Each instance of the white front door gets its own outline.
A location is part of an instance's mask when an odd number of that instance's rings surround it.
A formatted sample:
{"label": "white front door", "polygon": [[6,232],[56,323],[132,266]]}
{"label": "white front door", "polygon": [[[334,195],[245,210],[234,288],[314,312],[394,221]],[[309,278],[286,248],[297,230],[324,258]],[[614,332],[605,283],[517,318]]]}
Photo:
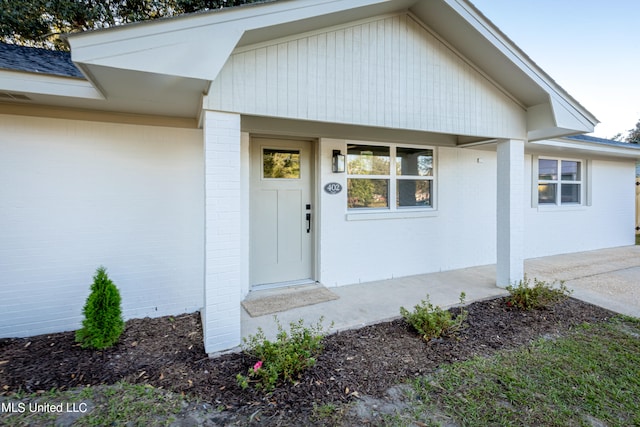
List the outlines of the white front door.
{"label": "white front door", "polygon": [[273,139],[268,138],[251,138],[250,258],[250,282],[252,286],[276,283],[310,281],[312,277],[313,236],[312,175],[311,142],[307,141]]}

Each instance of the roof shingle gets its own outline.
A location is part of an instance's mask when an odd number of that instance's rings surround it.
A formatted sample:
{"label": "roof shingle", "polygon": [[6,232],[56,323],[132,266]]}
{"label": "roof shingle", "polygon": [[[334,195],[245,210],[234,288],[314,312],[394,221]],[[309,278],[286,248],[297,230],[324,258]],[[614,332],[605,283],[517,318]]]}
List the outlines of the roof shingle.
{"label": "roof shingle", "polygon": [[69,52],[55,51],[51,50],[0,43],[0,69],[31,72],[36,73],[79,78],[85,78],[79,70],[73,63]]}

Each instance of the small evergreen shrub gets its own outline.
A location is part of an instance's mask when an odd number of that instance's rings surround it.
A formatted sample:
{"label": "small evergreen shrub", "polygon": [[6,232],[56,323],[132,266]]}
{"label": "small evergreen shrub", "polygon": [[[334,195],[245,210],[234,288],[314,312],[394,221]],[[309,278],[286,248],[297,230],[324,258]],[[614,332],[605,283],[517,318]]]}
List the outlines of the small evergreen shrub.
{"label": "small evergreen shrub", "polygon": [[248,369],[247,375],[237,374],[236,378],[239,385],[244,389],[248,387],[250,383],[254,383],[255,387],[266,392],[272,391],[281,380],[293,383],[298,379],[302,371],[315,365],[317,356],[324,349],[321,342],[326,334],[322,325],[322,317],[315,326],[305,327],[301,318],[298,322],[291,322],[289,334],[284,330],[278,319],[274,316],[277,324],[278,332],[276,340],[272,342],[266,339],[263,329],[259,328],[257,334],[243,339],[243,350],[248,354],[260,360]]}
{"label": "small evergreen shrub", "polygon": [[513,285],[506,288],[510,294],[507,300],[507,306],[524,310],[539,309],[544,308],[565,300],[571,295],[572,291],[565,286],[564,281],[560,281],[557,289],[553,285],[535,278],[533,286],[531,286],[530,279],[526,276],[515,286]]}
{"label": "small evergreen shrub", "polygon": [[[445,336],[450,336],[455,334],[465,326],[465,322],[468,316],[468,312],[462,308],[458,315],[454,317],[452,313],[448,310],[444,310],[438,306],[433,306],[429,299],[428,294],[426,300],[422,300],[420,304],[416,305],[412,313],[403,307],[400,308],[400,312],[405,321],[411,325],[422,337],[427,342],[431,340]],[[466,296],[464,292],[461,292],[459,302],[463,304]]]}
{"label": "small evergreen shrub", "polygon": [[91,292],[83,309],[84,319],[82,324],[82,328],[76,331],[76,342],[79,342],[83,348],[104,349],[112,346],[117,342],[124,329],[124,323],[121,310],[121,298],[118,289],[109,278],[104,267],[100,266],[97,270],[91,286]]}

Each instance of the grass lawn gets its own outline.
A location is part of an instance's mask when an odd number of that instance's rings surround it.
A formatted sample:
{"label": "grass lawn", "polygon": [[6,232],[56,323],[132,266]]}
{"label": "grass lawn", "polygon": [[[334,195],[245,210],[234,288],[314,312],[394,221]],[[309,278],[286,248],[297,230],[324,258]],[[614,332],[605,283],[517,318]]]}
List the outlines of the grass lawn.
{"label": "grass lawn", "polygon": [[188,404],[183,396],[144,385],[119,383],[111,386],[96,386],[63,391],[54,390],[40,394],[18,395],[6,400],[2,400],[3,413],[0,417],[0,425],[13,426],[53,425],[95,426],[116,425],[147,426],[161,426],[168,425],[176,420],[176,415]]}
{"label": "grass lawn", "polygon": [[415,393],[410,410],[389,420],[390,425],[405,425],[417,420],[428,425],[439,425],[449,420],[464,426],[510,425],[542,425],[546,426],[595,425],[621,426],[640,425],[640,319],[618,317],[604,324],[582,326],[566,337],[547,337],[517,351],[500,353],[493,358],[479,358],[445,367],[431,377],[418,379],[414,383]]}

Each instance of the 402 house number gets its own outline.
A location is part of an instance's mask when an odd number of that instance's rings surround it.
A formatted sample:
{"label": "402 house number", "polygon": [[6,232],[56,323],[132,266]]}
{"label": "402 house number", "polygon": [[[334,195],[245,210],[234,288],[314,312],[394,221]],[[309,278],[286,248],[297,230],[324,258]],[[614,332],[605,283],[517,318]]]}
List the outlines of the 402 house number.
{"label": "402 house number", "polygon": [[337,194],[341,192],[342,190],[342,185],[338,183],[333,182],[325,185],[324,190],[329,194]]}

